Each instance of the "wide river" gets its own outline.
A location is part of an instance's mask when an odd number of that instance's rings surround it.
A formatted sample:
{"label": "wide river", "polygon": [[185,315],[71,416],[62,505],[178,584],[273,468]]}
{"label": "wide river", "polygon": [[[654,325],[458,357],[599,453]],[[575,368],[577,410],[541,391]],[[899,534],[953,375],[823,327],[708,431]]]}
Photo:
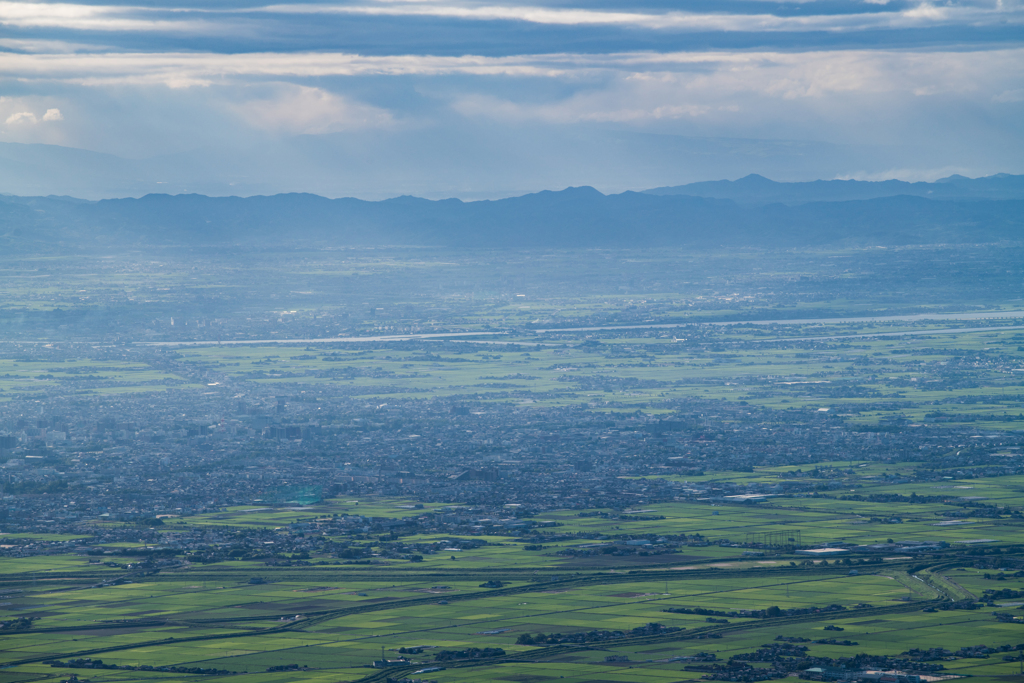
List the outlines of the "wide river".
{"label": "wide river", "polygon": [[[703,325],[727,326],[740,325],[816,325],[862,323],[1005,319],[1024,319],[1024,311],[989,312],[940,314],[942,313],[889,316],[797,319],[657,324],[541,329],[532,331],[538,334],[568,332],[608,331],[638,329],[664,329]],[[279,343],[296,344],[329,343],[360,343],[423,340],[503,335],[508,332],[489,331],[485,332],[462,332],[300,339],[219,340],[187,341],[135,342],[140,345],[155,346],[188,346],[217,344],[224,345],[258,345]],[[1020,325],[995,327],[957,328],[806,337],[762,340],[767,341],[802,341],[806,340],[938,334],[945,334],[1023,329]],[[515,342],[490,342],[495,343],[533,343],[528,341]]]}
{"label": "wide river", "polygon": [[577,332],[611,330],[674,328],[696,325],[716,325],[720,326],[737,325],[787,325],[832,324],[881,322],[902,322],[957,320],[1008,319],[1024,318],[1024,311],[1000,311],[998,312],[954,313],[949,314],[931,313],[897,316],[852,317],[834,318],[763,320],[752,320],[717,322],[699,322],[660,324],[650,324],[623,326],[606,326],[544,329],[534,330],[539,333]]}

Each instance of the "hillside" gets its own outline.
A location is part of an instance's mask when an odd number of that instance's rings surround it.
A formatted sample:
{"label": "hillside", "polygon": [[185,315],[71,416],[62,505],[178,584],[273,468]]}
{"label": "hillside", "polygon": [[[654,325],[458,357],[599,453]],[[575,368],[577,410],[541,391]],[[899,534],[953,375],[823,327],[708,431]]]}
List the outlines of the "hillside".
{"label": "hillside", "polygon": [[637,193],[606,195],[585,186],[494,201],[464,202],[454,199],[434,201],[405,196],[378,202],[294,194],[243,198],[194,195],[150,195],[137,199],[118,199],[93,202],[59,197],[0,197],[0,240],[6,249],[26,252],[173,245],[413,245],[458,247],[648,247],[671,246],[701,248],[735,247],[888,246],[928,243],[984,243],[1019,239],[1024,222],[1024,200],[936,200],[904,195],[854,201],[756,205],[717,198]]}

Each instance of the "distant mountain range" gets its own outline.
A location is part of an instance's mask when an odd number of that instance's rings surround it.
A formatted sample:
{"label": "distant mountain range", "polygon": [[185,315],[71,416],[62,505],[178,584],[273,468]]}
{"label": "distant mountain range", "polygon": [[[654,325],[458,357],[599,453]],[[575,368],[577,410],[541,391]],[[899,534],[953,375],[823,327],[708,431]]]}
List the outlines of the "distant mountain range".
{"label": "distant mountain range", "polygon": [[279,246],[414,245],[455,247],[534,248],[601,247],[780,248],[834,246],[888,246],[935,243],[984,243],[1021,240],[1024,232],[1024,176],[998,176],[974,180],[955,177],[934,183],[823,181],[812,183],[778,183],[753,175],[735,182],[699,183],[676,188],[606,195],[586,186],[492,201],[465,202],[455,199],[436,201],[407,197],[374,202],[352,199],[330,199],[305,193],[243,198],[194,195],[148,195],[141,198],[88,201],[62,197],[0,197],[0,247],[9,252],[89,251],[154,246],[211,246],[224,245]]}
{"label": "distant mountain range", "polygon": [[305,191],[330,197],[353,196],[376,200],[402,194],[436,199],[451,195],[468,200],[516,196],[546,188],[562,188],[573,182],[619,191],[664,185],[660,178],[673,178],[678,183],[707,178],[736,178],[749,173],[792,178],[831,178],[847,169],[872,169],[892,167],[909,157],[925,168],[947,162],[930,151],[890,145],[879,147],[850,146],[806,141],[691,137],[622,130],[547,134],[533,139],[525,148],[521,137],[503,138],[473,125],[457,132],[424,137],[422,129],[399,127],[386,133],[269,136],[253,144],[225,140],[222,146],[201,146],[137,158],[56,145],[0,142],[0,192],[24,196],[65,195],[83,198],[140,197],[150,193],[253,196]]}
{"label": "distant mountain range", "polygon": [[945,200],[971,200],[984,199],[995,200],[1024,199],[1024,175],[999,174],[975,179],[954,175],[932,182],[910,182],[891,180],[875,182],[851,180],[819,180],[811,182],[776,182],[755,173],[735,181],[725,180],[693,183],[685,185],[652,189],[644,192],[653,195],[679,195],[723,199],[749,204],[831,202],[875,199],[902,195]]}

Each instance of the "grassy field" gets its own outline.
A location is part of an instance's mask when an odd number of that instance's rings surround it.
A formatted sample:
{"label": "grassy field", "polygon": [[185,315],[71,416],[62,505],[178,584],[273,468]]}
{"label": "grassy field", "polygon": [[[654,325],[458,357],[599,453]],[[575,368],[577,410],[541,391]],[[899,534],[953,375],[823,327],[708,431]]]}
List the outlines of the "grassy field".
{"label": "grassy field", "polygon": [[[96,682],[208,680],[209,674],[144,671],[138,667],[198,667],[235,672],[216,677],[255,683],[382,680],[368,664],[382,654],[396,659],[400,648],[420,648],[400,673],[440,681],[689,681],[704,675],[679,658],[711,652],[722,662],[782,637],[804,639],[810,656],[839,658],[862,652],[895,657],[911,649],[1015,646],[1024,642],[1024,626],[995,619],[993,611],[1013,612],[1024,598],[974,610],[928,611],[945,599],[980,599],[986,590],[1024,591],[1024,576],[975,567],[978,558],[1007,556],[1021,540],[1021,521],[1012,517],[958,518],[963,524],[940,526],[942,503],[874,503],[830,497],[772,497],[759,504],[658,503],[644,508],[644,515],[665,519],[621,519],[560,511],[544,513],[554,540],[541,551],[527,551],[519,538],[499,535],[471,537],[488,544],[456,553],[440,552],[415,563],[393,559],[370,565],[328,563],[274,567],[258,561],[227,561],[209,565],[181,565],[138,575],[100,563],[101,558],[58,555],[6,560],[0,565],[0,621],[35,615],[32,628],[2,636],[0,681],[59,680],[72,672]],[[243,507],[182,520],[186,526],[265,527],[287,533],[287,525],[338,513],[396,517],[447,509],[439,504],[414,510],[407,499],[345,498],[294,509]],[[806,545],[828,542],[945,541],[951,548],[941,555],[882,554],[876,562],[854,552],[851,563],[806,561],[808,557],[770,549],[759,556],[720,542],[741,541],[747,532],[781,529],[799,531]],[[649,557],[570,557],[557,552],[589,541],[571,537],[576,532],[617,535],[698,533],[716,543]],[[950,481],[937,490],[955,497],[968,492],[1002,504],[1018,501],[1024,476]],[[1005,683],[1020,667],[997,653],[986,657],[944,660],[945,672]],[[887,485],[883,474],[899,474],[895,466],[852,462],[863,484],[857,493],[937,494],[926,485]],[[585,645],[517,644],[523,634],[568,634],[594,631],[621,632],[622,636]],[[506,655],[479,662],[434,662],[437,651],[500,647]],[[699,477],[700,482],[770,480],[786,471],[783,467]],[[767,618],[738,614],[744,610],[821,608],[840,604],[837,611]],[[95,658],[121,669],[53,668],[44,661]],[[720,623],[681,609],[736,613]],[[651,623],[678,629],[651,635],[632,631]],[[874,524],[871,517],[900,514],[902,524]],[[455,540],[452,536],[419,535],[405,542]],[[858,643],[849,645],[812,642],[829,638]],[[481,583],[500,578],[501,588],[481,587]],[[851,463],[823,463],[819,467],[851,467]],[[118,550],[131,554],[134,544],[121,543]],[[181,522],[171,522],[162,531],[172,533]],[[628,657],[628,661],[606,662],[610,656]],[[445,670],[413,674],[438,665]],[[266,671],[293,664],[299,669]]]}
{"label": "grassy field", "polygon": [[[779,410],[792,409],[828,410],[845,415],[852,424],[872,425],[894,416],[911,423],[971,424],[980,429],[1016,429],[1024,425],[1018,374],[1024,371],[1024,333],[1014,330],[824,341],[767,342],[762,340],[910,331],[921,333],[937,327],[970,327],[974,323],[917,322],[897,323],[707,326],[645,333],[608,330],[583,335],[513,334],[502,338],[510,344],[455,342],[393,342],[372,350],[358,344],[187,347],[178,350],[179,367],[222,373],[237,381],[316,391],[318,387],[372,400],[437,396],[463,397],[485,407],[491,401],[538,407],[584,404],[596,410],[620,411],[641,408],[649,413],[668,412],[672,399],[716,399]],[[187,376],[164,369],[167,360],[138,346],[137,362],[80,359],[60,363],[0,358],[0,398],[55,390],[91,393],[119,393],[202,386]],[[587,337],[598,338],[599,344],[580,344]],[[970,382],[963,382],[963,372],[970,372]]]}
{"label": "grassy field", "polygon": [[[605,517],[568,510],[545,512],[541,520],[558,524],[547,532],[559,535],[577,533],[645,536],[649,534],[699,534],[715,544],[723,541],[744,542],[747,534],[775,531],[800,532],[804,546],[838,541],[863,545],[896,540],[957,544],[985,539],[997,544],[1019,542],[1024,520],[1011,517],[967,517],[951,519],[943,515],[952,509],[945,503],[974,498],[994,505],[1016,505],[1024,488],[1024,475],[993,478],[949,479],[941,483],[887,483],[886,478],[899,478],[902,469],[886,463],[817,463],[822,470],[835,466],[850,472],[854,489],[830,493],[831,497],[797,496],[766,497],[761,503],[712,505],[682,501],[645,505],[643,515],[628,515],[622,520],[613,510],[593,510],[589,513],[611,513]],[[315,505],[297,509],[239,507],[220,513],[196,516],[166,525],[170,530],[180,525],[238,526],[275,528],[334,514],[401,518],[450,509],[443,504],[425,504],[422,509],[409,509],[412,501],[401,499],[355,501],[347,498],[325,500]],[[516,537],[474,536],[491,544],[462,552],[457,561],[461,564],[546,564],[550,561],[572,564],[571,560],[552,556],[558,549],[595,542],[587,539],[560,540],[545,548],[544,554],[524,551]],[[713,473],[701,476],[670,476],[665,478],[709,487],[717,482],[769,483],[796,467],[758,467],[752,472]],[[853,494],[865,498],[876,493],[938,497],[935,501],[895,507],[893,503],[841,498]],[[740,549],[713,546],[687,549],[700,557],[721,559],[742,557]],[[428,542],[453,536],[404,536],[410,542]],[[445,563],[449,558],[427,556],[425,562]],[[665,519],[631,519],[627,517],[661,517]],[[886,523],[894,517],[901,519],[899,524]]]}
{"label": "grassy field", "polygon": [[[908,591],[904,564],[891,562],[873,572],[850,577],[841,571],[796,569],[769,574],[748,570],[657,573],[657,578],[585,576],[586,585],[511,585],[522,592],[503,596],[476,587],[474,581],[453,581],[441,590],[415,578],[415,572],[377,582],[336,569],[331,579],[304,582],[287,575],[260,586],[240,585],[225,576],[224,586],[193,584],[178,572],[127,585],[67,592],[41,591],[20,600],[45,602],[47,632],[27,632],[5,637],[3,657],[8,662],[86,654],[120,666],[208,667],[238,672],[231,680],[276,681],[357,680],[373,673],[364,667],[383,650],[394,658],[398,648],[428,647],[412,659],[429,667],[431,650],[500,647],[512,658],[535,656],[542,648],[514,643],[519,634],[632,629],[653,622],[682,629],[657,642],[601,643],[593,648],[559,655],[556,648],[537,662],[509,662],[429,674],[438,681],[520,680],[524,677],[645,681],[696,679],[671,658],[713,651],[720,659],[753,650],[780,635],[815,640],[829,635],[824,626],[843,627],[842,639],[855,640],[859,646],[809,644],[811,655],[837,657],[862,651],[895,656],[913,647],[957,649],[964,645],[1016,643],[1022,640],[1020,626],[996,622],[987,612],[879,612],[878,608],[913,606],[905,600],[928,601],[937,595],[932,590]],[[663,612],[672,607],[726,610],[822,606],[838,602],[848,610],[798,621],[733,618],[717,639],[696,638],[710,627],[702,616]],[[992,657],[983,660],[961,659],[949,662],[949,671],[991,678],[1012,674],[1015,666]],[[122,670],[78,671],[95,681],[192,680],[193,676]],[[33,677],[67,673],[36,662],[7,667],[3,673]],[[953,572],[958,583],[975,588],[986,584],[980,573],[969,570]],[[281,675],[265,669],[290,663],[310,668]],[[281,622],[278,613],[309,612],[299,621]],[[630,665],[607,664],[604,657],[617,654],[629,657]],[[365,611],[335,617],[333,612],[355,607]],[[999,586],[1021,588],[1021,580],[1010,579]],[[396,605],[426,595],[431,601]],[[164,622],[132,627],[143,620]]]}
{"label": "grassy field", "polygon": [[[566,308],[559,301],[470,305],[458,325],[376,326],[359,334],[429,333],[438,330],[490,333],[461,341],[430,340],[396,341],[369,346],[359,343],[218,345],[180,347],[173,350],[147,346],[142,339],[126,346],[131,360],[105,360],[83,345],[78,356],[61,362],[33,359],[28,350],[0,359],[0,400],[40,393],[119,394],[206,386],[195,379],[204,372],[222,373],[234,382],[248,382],[293,391],[324,389],[383,402],[388,398],[463,397],[484,406],[494,401],[537,407],[585,404],[596,410],[664,412],[672,400],[715,399],[774,409],[826,409],[846,415],[852,424],[872,425],[894,416],[911,423],[971,424],[981,429],[1015,429],[1022,426],[1020,375],[1024,368],[1024,330],[1013,329],[1022,319],[962,320],[893,320],[845,322],[835,316],[858,313],[856,305],[830,309],[834,322],[711,325],[702,321],[736,314],[732,308],[673,311],[671,303],[682,295],[664,294],[657,322],[683,324],[676,328],[629,329],[606,325],[592,330],[564,331],[578,313],[583,319],[631,305],[624,297],[595,297]],[[774,314],[784,319],[801,312],[787,309]],[[541,327],[549,319],[558,321],[550,331]]]}
{"label": "grassy field", "polygon": [[191,386],[184,378],[155,368],[144,362],[127,362],[84,359],[61,362],[0,358],[0,392],[14,394],[44,390],[53,386],[59,386],[68,391],[115,393],[130,391],[146,391],[159,390],[172,386],[176,387]]}

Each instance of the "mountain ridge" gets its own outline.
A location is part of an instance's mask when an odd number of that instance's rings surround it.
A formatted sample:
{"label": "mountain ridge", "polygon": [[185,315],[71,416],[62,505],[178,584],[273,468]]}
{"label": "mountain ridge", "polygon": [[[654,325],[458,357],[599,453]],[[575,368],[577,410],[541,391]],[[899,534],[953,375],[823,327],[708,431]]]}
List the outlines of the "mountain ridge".
{"label": "mountain ridge", "polygon": [[1024,199],[1024,176],[1001,173],[978,178],[969,178],[956,174],[930,182],[911,182],[892,179],[881,181],[839,180],[822,180],[795,182],[777,182],[755,173],[735,180],[704,181],[682,185],[656,188],[642,191],[647,194],[693,196],[728,199],[743,203],[763,204],[772,203],[798,204],[819,201],[852,201],[904,195],[934,199],[957,200],[986,199],[991,200]]}
{"label": "mountain ridge", "polygon": [[0,196],[0,245],[10,251],[35,252],[171,246],[300,245],[321,247],[391,245],[497,248],[629,248],[638,247],[739,248],[790,248],[828,246],[893,246],[918,244],[1018,241],[1024,233],[1024,199],[942,200],[905,195],[836,202],[751,204],[729,199],[635,192],[607,195],[587,186],[502,199],[465,202],[457,199],[431,200],[407,196],[378,201],[349,198],[332,199],[308,193],[230,197],[152,194],[137,198],[86,201],[69,198]]}

